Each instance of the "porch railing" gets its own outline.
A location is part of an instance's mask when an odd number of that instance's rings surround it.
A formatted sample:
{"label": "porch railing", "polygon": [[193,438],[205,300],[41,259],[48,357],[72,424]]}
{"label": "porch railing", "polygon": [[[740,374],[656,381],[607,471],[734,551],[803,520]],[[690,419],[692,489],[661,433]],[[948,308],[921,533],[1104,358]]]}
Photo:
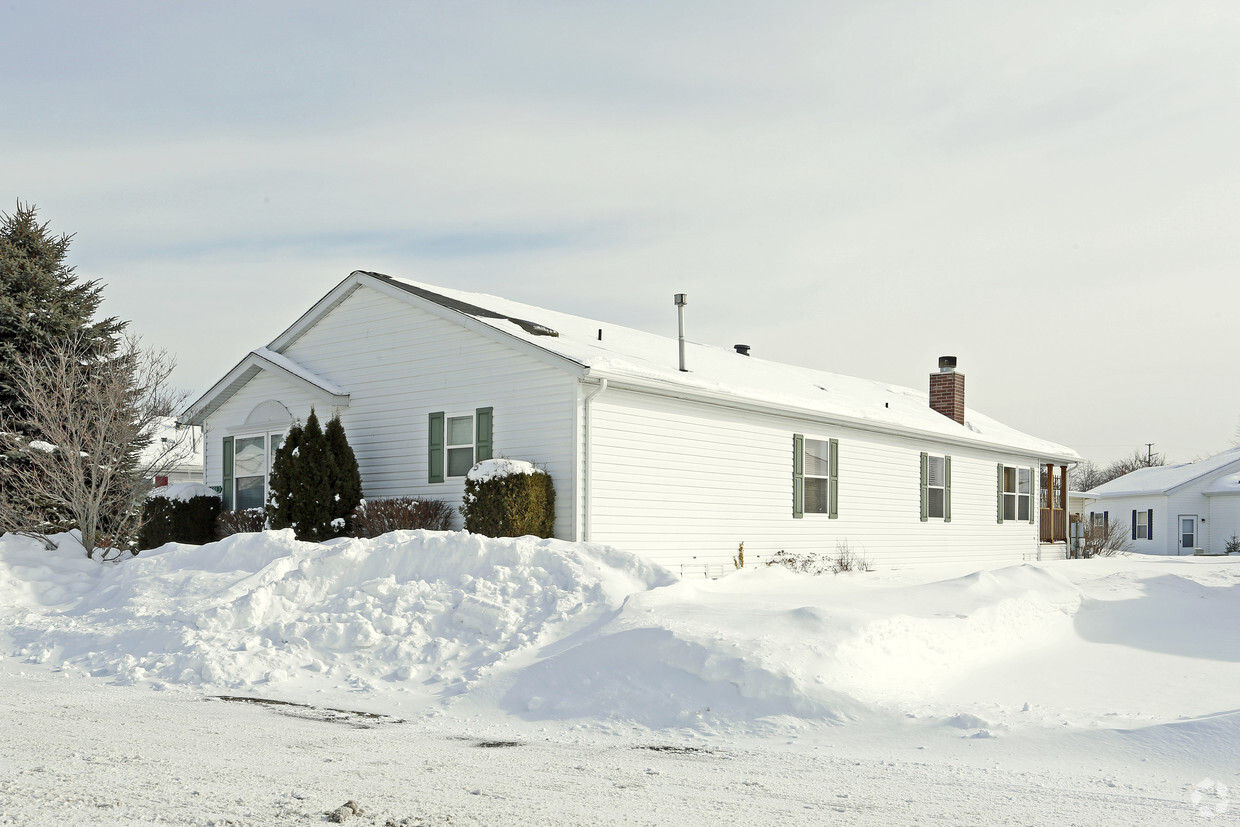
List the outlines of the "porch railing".
{"label": "porch railing", "polygon": [[1040,508],[1040,534],[1042,542],[1066,542],[1068,538],[1068,517],[1066,509]]}

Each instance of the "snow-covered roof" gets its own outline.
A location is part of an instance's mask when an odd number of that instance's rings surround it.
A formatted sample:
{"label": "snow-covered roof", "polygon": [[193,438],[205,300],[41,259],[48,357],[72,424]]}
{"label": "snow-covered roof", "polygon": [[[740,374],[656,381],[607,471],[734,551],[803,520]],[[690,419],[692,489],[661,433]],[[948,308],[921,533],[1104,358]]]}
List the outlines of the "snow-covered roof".
{"label": "snow-covered roof", "polygon": [[258,347],[248,354],[229,373],[186,409],[179,419],[182,424],[200,425],[238,390],[262,370],[277,373],[310,391],[325,396],[334,406],[343,407],[350,403],[350,395],[346,389],[314,372],[287,356],[266,347]]}
{"label": "snow-covered roof", "polygon": [[441,287],[366,271],[355,271],[269,344],[252,352],[188,410],[181,420],[199,425],[261,369],[274,370],[331,395],[336,404],[349,405],[347,390],[311,372],[284,355],[301,336],[363,285],[374,288],[544,359],[586,380],[605,380],[617,387],[627,387],[885,432],[933,437],[942,442],[979,446],[1057,462],[1076,462],[1080,457],[1070,448],[1020,432],[967,407],[964,426],[928,407],[928,389],[920,390],[745,356],[731,348],[686,342],[686,372],[680,372],[677,339],[530,305],[496,296]]}
{"label": "snow-covered roof", "polygon": [[159,464],[164,467],[171,461],[171,470],[200,470],[203,465],[203,444],[198,429],[190,427],[178,427],[175,418],[167,417],[162,419],[152,435],[152,441],[143,451],[141,462],[146,465]]}
{"label": "snow-covered roof", "polygon": [[[1097,497],[1133,496],[1165,493],[1214,473],[1223,471],[1233,464],[1237,464],[1237,472],[1240,473],[1240,446],[1200,461],[1139,469],[1091,490],[1088,494]],[[1227,489],[1224,476],[1212,483],[1206,490],[1215,493],[1232,493]]]}
{"label": "snow-covered roof", "polygon": [[411,294],[467,316],[522,341],[584,367],[586,376],[679,390],[741,402],[755,403],[788,412],[831,417],[882,430],[909,430],[955,441],[991,445],[1064,461],[1080,459],[1073,449],[1020,432],[967,407],[963,426],[928,407],[928,389],[920,390],[740,355],[733,348],[686,342],[686,373],[679,370],[678,339],[524,304],[497,296],[450,289],[375,273],[362,273],[389,283]]}

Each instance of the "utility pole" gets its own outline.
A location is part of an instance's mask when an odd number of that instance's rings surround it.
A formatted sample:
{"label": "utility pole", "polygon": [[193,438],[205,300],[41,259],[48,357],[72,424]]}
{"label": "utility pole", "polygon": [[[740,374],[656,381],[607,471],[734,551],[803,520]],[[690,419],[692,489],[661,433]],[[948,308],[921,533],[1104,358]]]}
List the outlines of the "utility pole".
{"label": "utility pole", "polygon": [[1152,445],[1155,443],[1147,443],[1147,467],[1150,467],[1152,464]]}

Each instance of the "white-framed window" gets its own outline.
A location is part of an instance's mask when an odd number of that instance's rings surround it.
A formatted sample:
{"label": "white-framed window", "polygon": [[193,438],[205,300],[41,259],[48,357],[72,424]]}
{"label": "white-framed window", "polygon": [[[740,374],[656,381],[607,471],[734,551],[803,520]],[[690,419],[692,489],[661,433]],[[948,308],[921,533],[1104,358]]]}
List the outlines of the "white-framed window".
{"label": "white-framed window", "polygon": [[261,508],[265,506],[272,461],[275,452],[283,443],[284,433],[239,434],[233,438],[233,509]]}
{"label": "white-framed window", "polygon": [[1149,539],[1148,511],[1144,510],[1135,511],[1135,535],[1134,539]]}
{"label": "white-framed window", "polygon": [[471,411],[451,412],[440,411],[428,413],[427,458],[427,483],[443,483],[450,478],[459,479],[465,477],[474,463],[493,458],[493,432],[494,410],[488,406]]}
{"label": "white-framed window", "polygon": [[447,414],[445,420],[446,477],[465,477],[475,462],[475,444],[476,434],[474,412],[457,414]]}
{"label": "white-framed window", "polygon": [[829,513],[830,476],[829,471],[830,448],[829,441],[806,438],[803,443],[804,471],[804,513]]}
{"label": "white-framed window", "polygon": [[1031,511],[1032,469],[1003,465],[1001,477],[1002,521],[1031,521]]}
{"label": "white-framed window", "polygon": [[931,455],[927,457],[927,485],[926,489],[927,505],[927,517],[942,519],[945,515],[946,493],[946,466],[945,457]]}
{"label": "white-framed window", "polygon": [[838,479],[839,467],[838,439],[808,438],[801,434],[793,434],[793,518],[802,518],[807,514],[825,514],[829,520],[838,518]]}

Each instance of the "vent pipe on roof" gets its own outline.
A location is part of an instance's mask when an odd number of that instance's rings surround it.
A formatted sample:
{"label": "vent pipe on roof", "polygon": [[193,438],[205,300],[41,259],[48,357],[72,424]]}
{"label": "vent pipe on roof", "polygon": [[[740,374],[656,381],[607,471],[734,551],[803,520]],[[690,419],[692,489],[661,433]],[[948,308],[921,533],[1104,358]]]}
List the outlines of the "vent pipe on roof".
{"label": "vent pipe on roof", "polygon": [[735,344],[734,348],[737,353],[744,356],[749,356],[750,352],[751,346],[746,344]]}
{"label": "vent pipe on roof", "polygon": [[674,295],[674,302],[678,312],[678,319],[679,361],[679,370],[682,372],[687,372],[685,361],[684,307],[687,303],[687,299],[686,294],[679,293]]}

